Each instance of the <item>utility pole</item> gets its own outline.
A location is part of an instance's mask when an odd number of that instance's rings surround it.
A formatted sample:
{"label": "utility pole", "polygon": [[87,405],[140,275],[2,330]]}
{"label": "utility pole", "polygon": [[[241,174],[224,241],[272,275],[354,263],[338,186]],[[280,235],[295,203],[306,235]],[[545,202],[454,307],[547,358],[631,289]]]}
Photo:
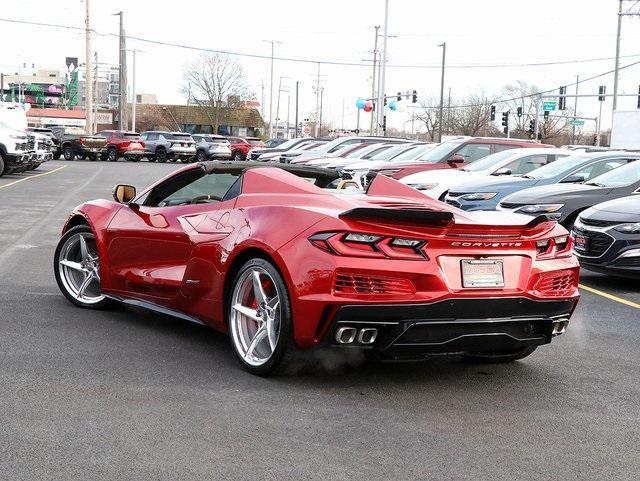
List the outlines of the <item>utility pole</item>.
{"label": "utility pole", "polygon": [[133,74],[132,81],[132,112],[131,129],[134,133],[136,130],[136,105],[137,101],[136,84],[136,50],[134,47],[133,52],[133,67],[132,76]]}
{"label": "utility pole", "polygon": [[321,134],[322,115],[323,103],[323,94],[324,88],[321,88],[320,91],[320,101],[319,114],[319,118],[318,127]]}
{"label": "utility pole", "polygon": [[265,101],[265,90],[264,81],[265,80],[261,79],[261,115],[264,121],[265,113],[264,107]]}
{"label": "utility pole", "polygon": [[384,18],[383,37],[383,46],[382,55],[380,61],[381,72],[380,79],[380,85],[378,93],[378,101],[376,107],[376,115],[377,123],[376,132],[379,134],[381,128],[384,120],[385,104],[384,106],[385,87],[386,73],[387,53],[388,31],[388,18],[389,0],[385,0]]}
{"label": "utility pole", "polygon": [[443,112],[444,90],[445,69],[446,53],[446,42],[439,45],[442,49],[442,59],[441,76],[440,95],[439,114],[438,121],[439,125],[439,129],[438,142],[442,142],[443,118]]}
{"label": "utility pole", "polygon": [[86,101],[85,105],[86,113],[86,128],[89,134],[93,134],[93,74],[91,62],[92,58],[91,47],[90,11],[90,0],[85,0],[86,9],[85,30],[85,53],[86,57],[85,68],[85,95]]}
{"label": "utility pole", "polygon": [[[378,36],[380,25],[374,27],[375,29],[373,59],[372,84],[372,90],[371,97],[372,99],[376,98],[376,72],[378,53]],[[370,128],[370,135],[374,135],[374,123],[377,109],[371,111]]]}
{"label": "utility pole", "polygon": [[270,137],[273,137],[273,95],[274,73],[274,60],[275,44],[281,44],[281,42],[272,39],[270,40],[263,40],[263,41],[271,44],[270,74],[270,90],[269,113],[269,127]]}
{"label": "utility pole", "polygon": [[450,135],[451,127],[451,87],[449,87],[448,92],[448,99],[447,120],[447,128],[445,132]]}
{"label": "utility pole", "polygon": [[95,57],[94,84],[93,92],[95,97],[93,110],[94,114],[93,117],[93,121],[92,132],[97,132],[97,113],[98,105],[100,101],[99,87],[98,82],[98,74],[99,76],[98,67],[98,55],[97,51],[94,53]]}
{"label": "utility pole", "polygon": [[295,100],[295,138],[298,138],[298,130],[299,100],[299,81],[296,81]]}
{"label": "utility pole", "polygon": [[275,128],[273,133],[272,131],[272,137],[277,139],[278,135],[278,127],[279,115],[280,99],[281,85],[282,81],[282,77],[280,77],[278,86],[277,101],[276,113],[275,124]]}
{"label": "utility pole", "polygon": [[4,102],[4,74],[2,73],[0,73],[0,102]]}
{"label": "utility pole", "polygon": [[[321,117],[320,94],[320,61],[317,64],[317,69],[316,92],[316,111],[317,117]],[[316,138],[319,137],[320,126],[320,122],[318,118],[316,118],[315,134],[314,134]]]}
{"label": "utility pole", "polygon": [[[619,2],[617,25],[616,44],[614,75],[613,100],[612,105],[612,109],[614,112],[617,108],[617,102],[619,82],[619,71],[620,49],[622,19],[623,16],[640,16],[640,9],[632,11],[623,12],[623,1],[633,1],[631,0],[618,0]],[[638,0],[633,0],[634,4],[631,8],[638,7]]]}
{"label": "utility pole", "polygon": [[343,97],[342,102],[342,107],[341,126],[341,130],[344,130],[345,128],[344,120],[345,118],[345,100]]}
{"label": "utility pole", "polygon": [[289,139],[290,137],[290,103],[291,97],[289,89],[287,92],[287,109],[286,126],[287,124],[286,131],[286,138]]}
{"label": "utility pole", "polygon": [[[574,100],[574,119],[576,118],[577,112],[578,94],[579,90],[579,75],[576,75],[576,79],[575,92],[576,96]],[[575,144],[575,138],[576,128],[575,124],[576,123],[572,124],[572,137],[571,144]]]}
{"label": "utility pole", "polygon": [[126,44],[123,19],[124,15],[123,11],[119,11],[115,16],[119,16],[119,90],[118,103],[119,127],[122,131],[127,129],[127,93],[126,80],[127,76],[126,67]]}

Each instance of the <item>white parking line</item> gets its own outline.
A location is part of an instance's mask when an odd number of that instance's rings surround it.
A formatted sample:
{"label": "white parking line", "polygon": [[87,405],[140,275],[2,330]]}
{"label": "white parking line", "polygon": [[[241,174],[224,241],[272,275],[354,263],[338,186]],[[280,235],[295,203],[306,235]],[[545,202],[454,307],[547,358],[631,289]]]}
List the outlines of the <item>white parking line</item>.
{"label": "white parking line", "polygon": [[43,176],[51,174],[61,170],[67,167],[67,165],[66,165],[59,167],[50,171],[34,175],[27,177],[8,183],[9,184],[0,185],[0,189],[2,189],[16,184],[24,181]]}

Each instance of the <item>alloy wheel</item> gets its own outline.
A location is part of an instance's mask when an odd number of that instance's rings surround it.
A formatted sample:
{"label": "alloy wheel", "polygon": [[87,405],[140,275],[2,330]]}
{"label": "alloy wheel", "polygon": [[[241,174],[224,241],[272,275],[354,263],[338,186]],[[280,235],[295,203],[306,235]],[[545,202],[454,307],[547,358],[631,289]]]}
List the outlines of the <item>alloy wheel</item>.
{"label": "alloy wheel", "polygon": [[245,271],[238,279],[235,285],[231,300],[230,326],[232,338],[237,351],[246,363],[252,366],[260,366],[266,363],[272,356],[278,343],[280,332],[280,294],[274,280],[268,272],[260,267],[254,266]]}
{"label": "alloy wheel", "polygon": [[69,237],[62,246],[58,258],[59,277],[66,292],[81,304],[91,305],[103,301],[105,297],[101,293],[100,287],[99,260],[95,240],[92,234],[81,232]]}

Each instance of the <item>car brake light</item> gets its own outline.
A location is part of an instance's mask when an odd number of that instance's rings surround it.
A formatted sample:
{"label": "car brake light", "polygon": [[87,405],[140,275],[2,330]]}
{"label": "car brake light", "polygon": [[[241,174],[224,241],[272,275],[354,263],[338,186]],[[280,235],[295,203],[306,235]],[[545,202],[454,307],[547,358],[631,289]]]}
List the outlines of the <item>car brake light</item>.
{"label": "car brake light", "polygon": [[426,240],[389,237],[381,235],[351,232],[344,233],[324,232],[309,237],[309,241],[317,247],[332,254],[355,257],[390,258],[412,260],[424,260],[429,258],[424,248],[427,244]]}
{"label": "car brake light", "polygon": [[79,143],[82,145],[86,144],[85,143],[85,139],[81,137],[80,139],[79,137]]}

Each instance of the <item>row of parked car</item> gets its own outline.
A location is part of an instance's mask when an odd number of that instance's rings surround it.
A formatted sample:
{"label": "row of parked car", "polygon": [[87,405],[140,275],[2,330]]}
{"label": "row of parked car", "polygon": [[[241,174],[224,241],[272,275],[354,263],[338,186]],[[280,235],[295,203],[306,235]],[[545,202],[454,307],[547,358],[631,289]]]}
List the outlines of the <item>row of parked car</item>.
{"label": "row of parked car", "polygon": [[533,216],[544,215],[557,221],[571,231],[575,252],[584,268],[624,276],[640,276],[640,161],[640,153],[582,146],[560,148],[525,140],[479,137],[455,137],[439,144],[419,142],[396,138],[364,137],[343,137],[329,141],[320,139],[293,139],[271,149],[254,149],[249,156],[250,160],[290,162],[340,170],[348,188],[365,189],[373,175],[381,174],[395,178],[428,196],[467,211],[499,210],[507,215],[524,214]]}

